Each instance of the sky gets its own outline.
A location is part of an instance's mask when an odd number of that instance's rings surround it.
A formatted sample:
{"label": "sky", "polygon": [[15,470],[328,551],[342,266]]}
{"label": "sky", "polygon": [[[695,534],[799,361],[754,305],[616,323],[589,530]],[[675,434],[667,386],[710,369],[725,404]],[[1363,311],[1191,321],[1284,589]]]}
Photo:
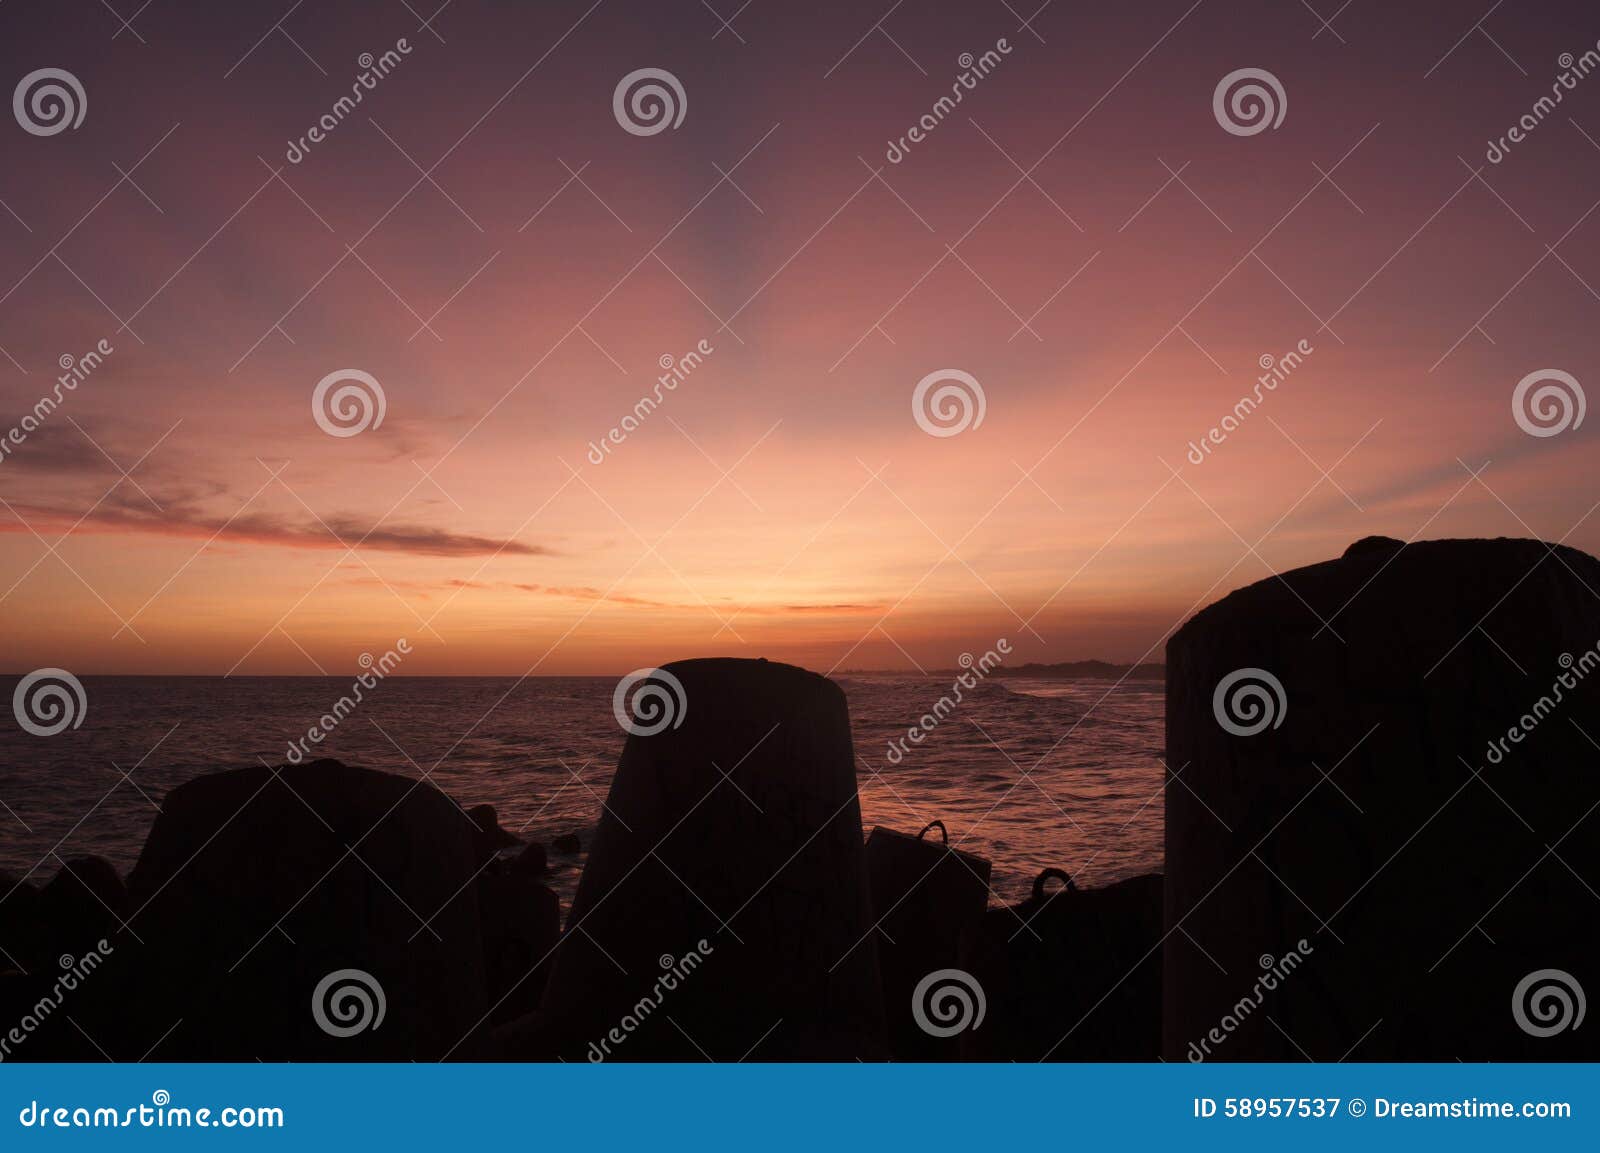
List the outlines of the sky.
{"label": "sky", "polygon": [[[1000,1],[779,4],[776,0],[611,0],[184,4],[17,0],[0,7],[0,62],[7,87],[49,67],[76,79],[82,121],[27,131],[28,103],[0,124],[0,624],[9,672],[345,675],[407,638],[403,674],[600,675],[702,655],[766,656],[818,669],[949,668],[1006,640],[1018,661],[1156,660],[1177,625],[1230,590],[1333,556],[1361,537],[1533,536],[1598,551],[1596,419],[1517,413],[1519,381],[1576,399],[1600,377],[1600,74],[1577,76],[1600,34],[1593,5],[1160,0],[1131,6]],[[317,420],[315,390],[327,378],[383,396],[382,422]],[[614,104],[619,85],[640,68],[671,74],[671,124]],[[1215,98],[1238,69],[1271,74],[1269,124]],[[101,362],[24,429],[63,369],[102,347]],[[1271,359],[1292,366],[1204,450]],[[917,418],[919,381],[975,402]],[[690,372],[660,388],[661,364],[702,348]]]}

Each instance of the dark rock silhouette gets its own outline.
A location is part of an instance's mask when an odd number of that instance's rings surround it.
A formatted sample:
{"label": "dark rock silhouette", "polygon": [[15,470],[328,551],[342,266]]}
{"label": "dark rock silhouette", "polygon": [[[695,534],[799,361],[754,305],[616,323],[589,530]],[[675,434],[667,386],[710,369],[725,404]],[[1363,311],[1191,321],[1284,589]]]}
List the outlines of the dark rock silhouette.
{"label": "dark rock silhouette", "polygon": [[578,833],[558,834],[553,840],[551,844],[554,851],[566,854],[574,854],[581,851],[581,842]]}
{"label": "dark rock silhouette", "polygon": [[677,662],[664,668],[682,686],[682,697],[661,722],[661,711],[640,718],[660,723],[654,735],[629,735],[595,835],[539,1014],[505,1031],[506,1055],[601,1059],[843,1059],[884,1055],[876,943],[867,910],[860,817],[846,699],[836,684],[814,673],[766,661],[718,659]]}
{"label": "dark rock silhouette", "polygon": [[[153,1058],[171,1060],[358,1060],[444,1057],[466,1038],[487,1012],[475,874],[474,825],[449,798],[423,782],[325,760],[293,766],[249,768],[199,777],[169,792],[129,882],[129,930],[117,934],[115,963],[84,990],[100,999],[90,1031],[122,1059],[136,1059],[154,1046]],[[325,977],[342,970],[360,970],[380,986],[386,1011],[377,1027],[336,1037],[319,1024],[312,997]],[[333,982],[321,1008],[323,1019],[343,1030],[359,1003],[326,1004],[346,982]]]}
{"label": "dark rock silhouette", "polygon": [[43,923],[40,913],[40,896],[38,888],[29,880],[8,870],[0,870],[0,951],[0,968],[19,972],[36,967],[39,960]]}
{"label": "dark rock silhouette", "polygon": [[5,1033],[6,1059],[99,1061],[106,1058],[95,1042],[68,1019],[86,1008],[78,992],[84,982],[99,980],[96,975],[112,948],[106,938],[117,938],[117,927],[127,912],[127,889],[111,862],[99,857],[77,857],[64,861],[52,880],[39,889],[11,873],[0,877],[0,1005],[0,1019],[19,1027],[21,1040]]}
{"label": "dark rock silhouette", "polygon": [[522,845],[521,839],[501,827],[495,806],[484,802],[465,810],[477,832],[476,840],[476,851],[480,858],[493,856],[505,849]]}
{"label": "dark rock silhouette", "polygon": [[478,876],[477,888],[487,996],[492,1009],[490,1023],[502,1023],[537,1010],[546,983],[552,956],[561,932],[560,903],[556,893],[533,878],[522,864],[527,852],[510,863],[497,863]]}
{"label": "dark rock silhouette", "polygon": [[1041,872],[1027,901],[987,912],[963,942],[961,967],[976,979],[987,997],[987,1015],[980,1027],[959,1034],[963,1060],[1155,1061],[1161,1051],[1161,1014],[1163,878],[1157,874],[1131,878],[1100,889],[1046,888],[1052,879],[1071,885],[1062,869]]}
{"label": "dark rock silhouette", "polygon": [[[912,836],[879,826],[868,837],[865,849],[872,914],[876,925],[885,1011],[893,1057],[898,1060],[955,1060],[960,1058],[960,1038],[934,1036],[920,1027],[913,1009],[913,993],[919,982],[931,972],[957,965],[962,933],[975,927],[983,916],[988,903],[991,866],[988,860],[949,846],[947,828],[937,819]],[[938,840],[927,836],[937,828]]]}
{"label": "dark rock silhouette", "polygon": [[102,857],[88,856],[64,861],[60,870],[39,892],[37,915],[48,933],[51,949],[76,954],[90,948],[99,939],[112,935],[126,913],[128,894],[123,881],[113,865]]}
{"label": "dark rock silhouette", "polygon": [[[1555,969],[1593,994],[1600,989],[1600,926],[1592,892],[1600,883],[1600,636],[1600,562],[1574,549],[1527,540],[1448,540],[1409,544],[1368,537],[1337,560],[1296,570],[1237,591],[1196,615],[1168,643],[1167,923],[1164,1038],[1165,1057],[1237,1060],[1567,1060],[1600,1058],[1600,1028],[1570,1029],[1539,1037],[1518,1022],[1542,1025],[1528,1003],[1513,1011],[1513,993],[1529,976]],[[1264,670],[1281,684],[1281,696],[1254,671],[1217,691],[1238,670]],[[1252,680],[1265,690],[1253,700],[1235,694]],[[1281,978],[1282,960],[1303,957]]]}
{"label": "dark rock silhouette", "polygon": [[543,876],[548,870],[548,859],[545,845],[535,842],[527,845],[512,861],[512,870],[517,874],[530,877]]}

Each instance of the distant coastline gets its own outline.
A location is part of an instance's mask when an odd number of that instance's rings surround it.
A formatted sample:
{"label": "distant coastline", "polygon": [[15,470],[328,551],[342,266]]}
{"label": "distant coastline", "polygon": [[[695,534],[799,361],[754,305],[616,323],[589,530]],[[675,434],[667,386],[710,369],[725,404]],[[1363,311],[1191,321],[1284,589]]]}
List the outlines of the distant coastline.
{"label": "distant coastline", "polygon": [[1001,667],[990,675],[1035,678],[1165,679],[1166,667],[1163,663],[1146,663],[1137,665],[1115,664],[1097,660],[1048,664],[1030,663],[1013,668]]}
{"label": "distant coastline", "polygon": [[[1163,663],[1145,663],[1137,665],[1119,664],[1096,660],[1047,664],[1031,663],[1013,667],[1001,666],[995,668],[987,675],[991,678],[1006,677],[1040,679],[1165,679],[1166,667]],[[911,676],[909,670],[886,670],[853,669],[840,671],[837,676]],[[919,675],[942,677],[959,673],[959,669],[944,670],[936,669]]]}

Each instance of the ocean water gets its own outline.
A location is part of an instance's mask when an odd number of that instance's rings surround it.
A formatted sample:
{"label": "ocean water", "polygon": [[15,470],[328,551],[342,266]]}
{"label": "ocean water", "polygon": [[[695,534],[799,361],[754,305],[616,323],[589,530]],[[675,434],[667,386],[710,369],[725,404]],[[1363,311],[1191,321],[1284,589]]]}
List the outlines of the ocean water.
{"label": "ocean water", "polygon": [[[945,822],[952,842],[993,862],[992,902],[1021,900],[1040,869],[1056,865],[1091,887],[1163,867],[1162,688],[1156,681],[990,679],[974,691],[897,765],[889,760],[889,745],[951,689],[948,678],[867,675],[836,677],[849,699],[865,828],[880,824],[913,833],[935,817]],[[351,688],[346,678],[179,678],[83,677],[87,703],[81,727],[45,737],[26,734],[9,715],[0,729],[0,867],[42,883],[60,867],[54,856],[103,855],[125,871],[134,863],[163,796],[170,788],[203,772],[286,760],[287,747]],[[576,831],[587,848],[625,736],[611,711],[611,678],[389,678],[315,750],[317,755],[429,780],[466,806],[488,801],[497,807],[502,826],[531,841]],[[551,853],[551,883],[569,903],[581,869],[582,856]],[[10,701],[18,678],[0,678],[4,701]]]}

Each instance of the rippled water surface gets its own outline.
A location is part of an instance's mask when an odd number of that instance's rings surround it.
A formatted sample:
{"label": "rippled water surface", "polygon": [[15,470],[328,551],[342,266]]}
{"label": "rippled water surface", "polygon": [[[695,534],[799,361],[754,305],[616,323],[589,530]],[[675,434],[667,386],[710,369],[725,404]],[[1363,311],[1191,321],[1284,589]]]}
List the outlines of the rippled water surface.
{"label": "rippled water surface", "polygon": [[[889,744],[951,691],[949,679],[871,675],[838,678],[850,701],[864,822],[914,832],[934,817],[944,820],[953,842],[994,862],[994,900],[1020,900],[1041,868],[1059,865],[1093,886],[1162,867],[1162,688],[1156,681],[992,680],[979,685],[896,765],[888,761]],[[0,866],[44,880],[59,867],[51,855],[104,854],[125,871],[134,862],[164,793],[200,772],[284,760],[288,744],[349,690],[349,680],[309,678],[84,678],[88,707],[82,727],[51,737],[31,737],[6,721],[0,744]],[[429,770],[433,782],[465,804],[493,802],[505,827],[535,841],[576,830],[587,847],[624,738],[611,710],[611,678],[398,678],[385,680],[321,746],[318,754],[412,776]],[[582,859],[552,854],[553,885],[570,900]],[[0,687],[8,701],[16,682],[10,677]]]}

